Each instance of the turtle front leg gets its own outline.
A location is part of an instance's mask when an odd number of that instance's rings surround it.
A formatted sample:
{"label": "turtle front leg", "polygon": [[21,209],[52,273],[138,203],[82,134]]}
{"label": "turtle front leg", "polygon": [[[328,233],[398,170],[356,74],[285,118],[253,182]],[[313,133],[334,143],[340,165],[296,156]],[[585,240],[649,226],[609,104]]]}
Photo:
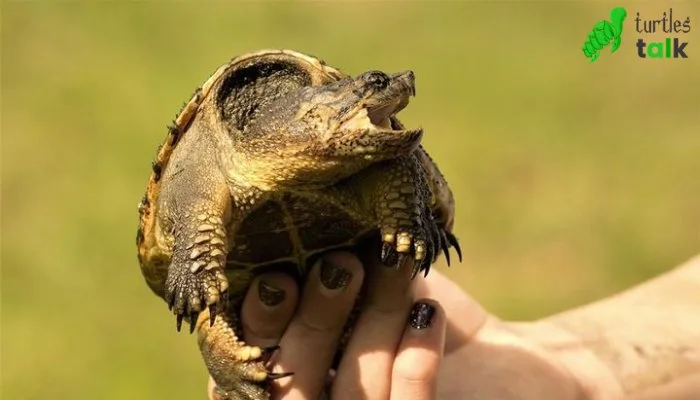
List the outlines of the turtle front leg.
{"label": "turtle front leg", "polygon": [[379,223],[382,242],[381,259],[385,265],[399,267],[412,260],[413,276],[420,272],[427,274],[431,266],[436,260],[441,250],[449,261],[449,248],[456,245],[456,240],[442,221],[436,221],[431,205],[433,195],[429,178],[418,157],[412,154],[388,162],[376,165],[368,170],[360,186],[365,192],[364,198],[369,199],[369,205]]}
{"label": "turtle front leg", "polygon": [[163,239],[171,246],[172,254],[165,284],[164,298],[177,317],[177,327],[180,331],[183,318],[190,323],[190,333],[197,329],[199,347],[208,370],[217,385],[217,394],[221,400],[269,400],[267,384],[270,380],[289,375],[270,373],[265,366],[275,347],[265,349],[248,345],[241,339],[242,333],[237,314],[240,303],[240,290],[248,286],[249,278],[245,276],[239,277],[231,290],[225,270],[229,237],[228,228],[236,214],[230,190],[223,176],[213,171],[202,171],[197,168],[191,168],[169,178],[181,180],[178,185],[164,186],[159,207],[161,229],[168,234]]}
{"label": "turtle front leg", "polygon": [[185,317],[190,324],[190,334],[193,330],[199,314],[209,307],[210,324],[214,323],[216,315],[222,312],[227,302],[228,281],[224,272],[227,252],[227,224],[231,214],[231,198],[225,183],[206,180],[197,185],[193,185],[178,193],[164,193],[166,201],[162,203],[164,220],[172,222],[172,256],[166,279],[164,298],[176,316],[178,332],[181,328],[182,321]]}

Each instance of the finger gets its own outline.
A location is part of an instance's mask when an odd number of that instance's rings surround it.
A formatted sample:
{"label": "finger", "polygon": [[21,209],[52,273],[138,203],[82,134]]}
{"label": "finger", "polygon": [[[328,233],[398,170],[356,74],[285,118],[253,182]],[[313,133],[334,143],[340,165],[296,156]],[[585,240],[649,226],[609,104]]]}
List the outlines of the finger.
{"label": "finger", "polygon": [[459,316],[459,318],[453,318],[447,328],[445,353],[448,354],[460,348],[475,335],[486,324],[488,313],[481,305],[458,285],[438,270],[432,270],[426,278],[417,280],[415,288],[415,298],[429,298],[436,299],[440,304],[446,315]]}
{"label": "finger", "polygon": [[446,322],[444,312],[437,302],[423,299],[413,305],[403,338],[401,342],[393,365],[391,385],[391,400],[431,400],[436,398],[439,367],[443,356],[443,349],[445,344]]}
{"label": "finger", "polygon": [[298,300],[298,286],[292,277],[280,272],[261,275],[253,280],[242,304],[241,315],[244,338],[248,344],[263,347],[277,345],[294,313]]}
{"label": "finger", "polygon": [[353,330],[353,335],[344,353],[332,389],[332,398],[341,400],[362,398],[372,400],[389,398],[391,386],[391,373],[396,350],[403,334],[412,303],[412,291],[411,268],[404,264],[400,269],[384,267],[378,260],[367,261],[368,287],[363,303],[363,309]]}
{"label": "finger", "polygon": [[352,309],[362,284],[363,276],[363,268],[359,260],[349,253],[333,253],[324,257],[312,270],[297,311],[280,342],[281,349],[278,354],[276,369],[293,372],[293,377],[276,380],[275,398],[288,400],[318,398],[322,390],[346,321]]}
{"label": "finger", "polygon": [[208,385],[207,389],[208,397],[209,400],[222,400],[221,396],[216,392],[216,384],[211,376],[210,376],[208,380]]}

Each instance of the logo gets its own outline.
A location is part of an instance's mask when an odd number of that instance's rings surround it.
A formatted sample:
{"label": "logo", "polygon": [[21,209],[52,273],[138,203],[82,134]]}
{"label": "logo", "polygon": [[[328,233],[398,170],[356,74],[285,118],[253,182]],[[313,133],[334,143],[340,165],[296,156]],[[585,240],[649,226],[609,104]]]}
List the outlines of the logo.
{"label": "logo", "polygon": [[587,38],[583,45],[582,49],[585,56],[590,59],[591,63],[596,61],[600,55],[601,50],[612,42],[611,54],[618,50],[621,44],[622,37],[623,23],[627,15],[626,9],[620,7],[616,7],[610,13],[610,21],[602,20],[595,24],[592,31],[589,33]]}
{"label": "logo", "polygon": [[650,20],[642,19],[638,11],[635,18],[636,26],[636,31],[639,33],[653,34],[659,31],[668,34],[675,34],[674,37],[667,36],[663,41],[646,42],[643,38],[639,38],[636,44],[638,57],[641,58],[671,58],[675,59],[682,58],[688,58],[686,51],[687,42],[682,42],[678,35],[681,34],[686,34],[690,32],[690,16],[686,17],[684,22],[674,19],[673,14],[673,9],[669,8],[669,13],[663,12],[662,17],[658,19]]}

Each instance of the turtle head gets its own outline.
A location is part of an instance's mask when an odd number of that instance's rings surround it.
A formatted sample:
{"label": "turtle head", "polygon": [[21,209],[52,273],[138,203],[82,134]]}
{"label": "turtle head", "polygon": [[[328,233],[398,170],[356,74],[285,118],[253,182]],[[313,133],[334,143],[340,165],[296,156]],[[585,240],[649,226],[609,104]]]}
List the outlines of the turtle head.
{"label": "turtle head", "polygon": [[308,88],[308,97],[302,101],[293,126],[303,129],[313,135],[314,145],[308,149],[315,155],[322,158],[341,159],[346,163],[355,160],[376,161],[395,157],[409,153],[417,147],[422,134],[421,130],[405,130],[394,116],[408,105],[410,97],[415,95],[414,72],[407,71],[389,75],[379,71],[369,71],[353,79],[346,79],[325,87]]}
{"label": "turtle head", "polygon": [[415,95],[414,72],[406,71],[389,75],[379,71],[368,71],[354,78],[345,78],[323,85],[305,86],[271,102],[257,112],[245,129],[242,135],[248,157],[266,159],[267,164],[285,172],[286,177],[298,183],[331,182],[347,177],[374,163],[408,154],[417,148],[422,136],[422,129],[408,130],[395,118],[396,114],[407,106],[410,97]]}
{"label": "turtle head", "polygon": [[622,30],[622,24],[625,19],[626,19],[627,13],[624,7],[617,7],[613,9],[612,8],[610,15],[610,21],[617,27],[619,32],[620,31]]}

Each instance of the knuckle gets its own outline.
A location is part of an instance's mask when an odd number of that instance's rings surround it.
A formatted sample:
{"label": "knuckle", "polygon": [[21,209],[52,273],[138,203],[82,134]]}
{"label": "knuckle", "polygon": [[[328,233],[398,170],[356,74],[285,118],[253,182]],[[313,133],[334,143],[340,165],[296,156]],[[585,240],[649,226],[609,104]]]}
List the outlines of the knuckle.
{"label": "knuckle", "polygon": [[[242,323],[244,330],[251,338],[264,339],[279,339],[282,335],[285,327],[281,324],[269,323],[250,323],[244,319]],[[253,343],[251,340],[251,344],[257,344]]]}
{"label": "knuckle", "polygon": [[429,355],[423,351],[418,354],[414,352],[406,352],[398,358],[393,367],[392,375],[394,379],[406,384],[417,385],[424,385],[430,383],[437,377],[438,365],[437,356],[432,354]]}
{"label": "knuckle", "polygon": [[353,399],[362,399],[368,397],[366,392],[363,388],[356,385],[334,385],[332,389],[332,398]]}
{"label": "knuckle", "polygon": [[[374,315],[381,318],[388,318],[394,316],[404,319],[408,315],[407,312],[411,305],[413,291],[411,287],[412,282],[406,283],[390,282],[384,285],[373,282],[373,286],[367,295],[365,302],[365,311],[367,314]],[[397,280],[407,281],[407,279],[400,279],[404,277],[397,277]],[[410,274],[411,268],[403,268]]]}
{"label": "knuckle", "polygon": [[298,318],[299,329],[306,335],[317,337],[330,336],[335,334],[342,328],[342,324],[329,318],[327,319],[318,318],[318,316],[313,316],[306,313],[301,313]]}

